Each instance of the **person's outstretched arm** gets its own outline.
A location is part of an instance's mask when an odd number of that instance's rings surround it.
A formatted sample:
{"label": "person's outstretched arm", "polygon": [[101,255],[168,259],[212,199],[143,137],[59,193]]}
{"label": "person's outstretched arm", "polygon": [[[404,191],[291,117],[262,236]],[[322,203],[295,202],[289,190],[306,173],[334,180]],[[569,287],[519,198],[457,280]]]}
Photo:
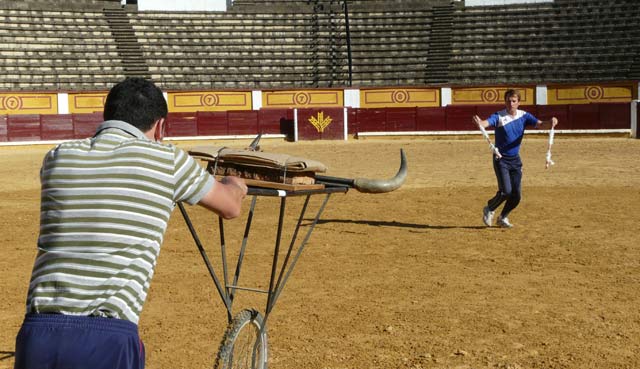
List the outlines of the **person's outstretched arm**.
{"label": "person's outstretched arm", "polygon": [[555,117],[553,117],[548,120],[539,120],[536,125],[536,128],[543,129],[549,129],[554,128],[558,123],[558,119]]}
{"label": "person's outstretched arm", "polygon": [[489,124],[488,120],[482,120],[478,115],[474,115],[472,118],[473,123],[474,123],[479,127],[486,128],[490,125]]}
{"label": "person's outstretched arm", "polygon": [[239,216],[241,212],[241,203],[247,193],[247,186],[242,178],[230,176],[224,177],[219,181],[217,181],[210,191],[200,200],[198,204],[214,212],[225,219],[231,219]]}

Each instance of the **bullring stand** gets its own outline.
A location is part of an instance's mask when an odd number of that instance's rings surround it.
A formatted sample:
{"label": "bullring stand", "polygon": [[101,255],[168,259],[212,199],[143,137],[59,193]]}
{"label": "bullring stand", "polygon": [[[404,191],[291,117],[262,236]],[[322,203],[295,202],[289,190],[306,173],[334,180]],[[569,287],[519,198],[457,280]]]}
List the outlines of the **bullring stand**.
{"label": "bullring stand", "polygon": [[[221,282],[211,263],[183,204],[177,203],[227,311],[228,326],[219,348],[214,368],[240,368],[263,369],[267,368],[267,320],[325,208],[331,195],[335,193],[346,193],[350,187],[346,185],[325,183],[321,185],[309,186],[293,186],[288,189],[269,188],[250,185],[247,194],[252,197],[237,262],[232,280],[229,275],[229,264],[227,259],[224,223],[222,218],[218,217],[220,236],[223,281]],[[247,245],[255,209],[258,197],[280,198],[280,207],[268,290],[237,286]],[[301,197],[305,198],[283,261],[279,267],[279,258],[288,197]],[[234,316],[232,312],[234,297],[239,290],[268,294],[264,315],[252,308],[244,309]],[[307,211],[310,199],[315,195],[325,195],[303,239],[298,240],[299,231]],[[294,246],[299,242],[298,248]]]}

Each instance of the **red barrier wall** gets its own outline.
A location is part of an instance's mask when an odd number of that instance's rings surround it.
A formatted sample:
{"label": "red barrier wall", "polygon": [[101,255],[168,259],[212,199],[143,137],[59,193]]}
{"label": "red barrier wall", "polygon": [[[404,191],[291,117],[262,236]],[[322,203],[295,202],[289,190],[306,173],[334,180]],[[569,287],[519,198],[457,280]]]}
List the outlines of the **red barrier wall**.
{"label": "red barrier wall", "polygon": [[258,121],[258,133],[269,134],[285,134],[291,138],[293,134],[294,114],[292,109],[278,109],[270,108],[268,109],[263,109],[259,110]]}
{"label": "red barrier wall", "polygon": [[167,125],[166,136],[171,137],[202,136],[250,135],[259,133],[268,134],[286,134],[287,131],[293,131],[293,111],[289,109],[265,109],[258,111],[237,111],[215,112],[179,113],[169,113],[166,120]]}
{"label": "red barrier wall", "polygon": [[199,136],[218,136],[229,135],[227,112],[199,112],[196,114],[197,128],[197,132]]}
{"label": "red barrier wall", "polygon": [[628,103],[607,103],[605,104],[600,104],[599,116],[600,128],[613,129],[626,129],[630,128],[631,105]]}
{"label": "red barrier wall", "polygon": [[416,131],[417,113],[417,108],[394,108],[387,111],[387,128],[392,131],[400,132],[409,131]]}
{"label": "red barrier wall", "polygon": [[89,137],[93,135],[97,127],[102,121],[102,114],[94,114],[32,115],[24,115],[0,116],[0,142],[40,141],[43,140],[60,140]]}
{"label": "red barrier wall", "polygon": [[4,142],[8,141],[8,132],[7,121],[7,117],[6,115],[2,115],[1,117],[0,115],[0,142]]}
{"label": "red barrier wall", "polygon": [[228,114],[229,129],[232,134],[239,135],[243,135],[256,134],[258,131],[258,111],[229,111]]}
{"label": "red barrier wall", "polygon": [[[349,109],[348,113],[349,121],[349,133],[370,132],[433,131],[467,131],[476,129],[471,120],[473,115],[477,115],[486,120],[490,115],[500,110],[504,109],[504,105],[496,105],[462,106],[458,105],[438,108],[376,109]],[[562,105],[533,105],[521,106],[521,109],[530,113],[542,120],[547,120],[555,116],[560,122],[559,129],[586,129],[590,130],[607,129],[630,129],[630,103],[604,103],[602,104]]]}
{"label": "red barrier wall", "polygon": [[640,138],[640,129],[638,129],[638,126],[640,126],[640,103],[637,104],[636,119],[639,121],[637,122],[636,123],[636,134],[635,138]]}
{"label": "red barrier wall", "polygon": [[387,131],[391,132],[404,131],[437,131],[446,129],[446,109],[437,107],[435,108],[349,108],[347,112],[348,117],[349,133],[354,134],[358,132],[383,132]]}
{"label": "red barrier wall", "polygon": [[541,120],[547,120],[555,116],[558,119],[559,123],[558,129],[571,129],[571,122],[569,119],[569,114],[568,109],[566,105],[542,105],[537,107],[537,113],[536,117]]}
{"label": "red barrier wall", "polygon": [[7,119],[7,123],[8,141],[37,141],[41,140],[40,119],[40,115],[9,115]]}
{"label": "red barrier wall", "polygon": [[97,128],[103,121],[103,116],[102,111],[98,113],[86,114],[74,114],[72,115],[74,131],[74,138],[79,139],[83,138],[92,137],[95,133]]}
{"label": "red barrier wall", "polygon": [[[428,108],[347,108],[348,133],[369,132],[453,131],[465,131],[476,130],[470,119],[475,114],[485,119],[494,112],[503,109],[503,105],[453,106]],[[266,108],[258,111],[239,111],[184,113],[170,113],[167,118],[166,137],[252,135],[259,133],[268,134],[285,134],[289,138],[293,138],[293,109]],[[72,139],[91,137],[102,120],[102,113],[87,114],[41,115],[0,115],[0,142],[11,142]],[[631,103],[600,103],[598,104],[521,106],[543,121],[555,116],[560,122],[559,129],[574,130],[630,129]],[[343,139],[344,119],[343,108],[298,109],[298,129],[300,139]],[[311,122],[311,118],[319,119],[318,112],[323,112],[323,119],[331,117],[331,123],[320,132]]]}
{"label": "red barrier wall", "polygon": [[[347,110],[353,111],[355,115],[354,120],[349,119],[350,132],[354,133],[361,132],[371,132],[386,131],[386,116],[385,109],[379,109],[375,108],[369,109],[364,109],[356,108]],[[347,116],[351,119],[351,114]]]}
{"label": "red barrier wall", "polygon": [[446,108],[443,107],[439,108],[418,108],[416,115],[416,131],[442,131],[446,130]]}
{"label": "red barrier wall", "polygon": [[591,105],[574,105],[569,107],[569,113],[570,119],[567,121],[571,124],[570,129],[596,129],[600,128],[599,117],[599,111],[597,106]]}
{"label": "red barrier wall", "polygon": [[59,115],[40,115],[40,123],[41,137],[46,140],[63,140],[71,137],[75,137],[73,116],[70,114],[63,114]]}
{"label": "red barrier wall", "polygon": [[482,113],[478,114],[478,108],[475,106],[449,106],[445,108],[445,130],[450,131],[462,131],[476,129],[472,124],[471,118],[475,115],[480,115],[482,119],[486,119],[489,113],[486,114]]}
{"label": "red barrier wall", "polygon": [[196,117],[197,115],[193,113],[169,113],[165,121],[166,126],[165,133],[165,137],[183,137],[198,136],[198,130]]}

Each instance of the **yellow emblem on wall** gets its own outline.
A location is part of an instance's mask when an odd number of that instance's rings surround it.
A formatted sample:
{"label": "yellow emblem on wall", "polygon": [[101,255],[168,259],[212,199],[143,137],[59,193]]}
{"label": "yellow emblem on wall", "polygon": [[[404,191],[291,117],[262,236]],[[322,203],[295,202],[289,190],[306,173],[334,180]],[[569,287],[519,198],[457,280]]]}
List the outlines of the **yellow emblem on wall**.
{"label": "yellow emblem on wall", "polygon": [[460,87],[452,88],[452,105],[497,105],[504,104],[504,95],[507,90],[512,89],[518,90],[520,94],[520,103],[523,105],[535,104],[535,87],[519,86],[506,86],[502,87],[472,87],[466,88]]}
{"label": "yellow emblem on wall", "polygon": [[331,107],[342,107],[344,104],[344,91],[340,90],[284,90],[280,91],[262,91],[262,107],[271,108],[288,108]]}
{"label": "yellow emblem on wall", "polygon": [[68,109],[70,113],[88,113],[103,112],[105,102],[108,92],[97,92],[95,93],[70,93],[68,96]]}
{"label": "yellow emblem on wall", "polygon": [[171,92],[167,94],[167,101],[169,112],[175,112],[219,111],[240,110],[252,110],[252,98],[251,91],[192,91],[190,92]]}
{"label": "yellow emblem on wall", "polygon": [[405,107],[436,107],[440,105],[440,94],[439,90],[434,88],[428,89],[362,89],[360,95],[360,107],[365,108]]}
{"label": "yellow emblem on wall", "polygon": [[634,94],[636,89],[634,83],[623,83],[619,84],[583,85],[570,85],[548,86],[548,104],[552,105],[557,104],[581,104],[611,102],[630,102],[635,98]]}
{"label": "yellow emblem on wall", "polygon": [[316,129],[319,133],[322,133],[327,126],[332,122],[332,118],[330,116],[324,117],[324,112],[320,111],[319,111],[317,115],[317,117],[313,116],[311,116],[308,120]]}
{"label": "yellow emblem on wall", "polygon": [[18,115],[23,114],[57,114],[57,94],[53,93],[0,93],[0,114]]}

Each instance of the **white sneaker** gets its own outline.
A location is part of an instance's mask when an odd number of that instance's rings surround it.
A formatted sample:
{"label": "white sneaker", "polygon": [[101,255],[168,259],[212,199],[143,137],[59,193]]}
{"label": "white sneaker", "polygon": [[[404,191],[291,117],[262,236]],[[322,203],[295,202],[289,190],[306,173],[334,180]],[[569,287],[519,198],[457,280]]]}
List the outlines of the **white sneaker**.
{"label": "white sneaker", "polygon": [[493,219],[495,212],[490,210],[488,206],[485,206],[483,209],[483,220],[484,224],[488,227],[491,227],[492,225]]}
{"label": "white sneaker", "polygon": [[506,217],[498,216],[497,223],[498,226],[504,228],[512,228],[513,226],[509,221],[508,217]]}

